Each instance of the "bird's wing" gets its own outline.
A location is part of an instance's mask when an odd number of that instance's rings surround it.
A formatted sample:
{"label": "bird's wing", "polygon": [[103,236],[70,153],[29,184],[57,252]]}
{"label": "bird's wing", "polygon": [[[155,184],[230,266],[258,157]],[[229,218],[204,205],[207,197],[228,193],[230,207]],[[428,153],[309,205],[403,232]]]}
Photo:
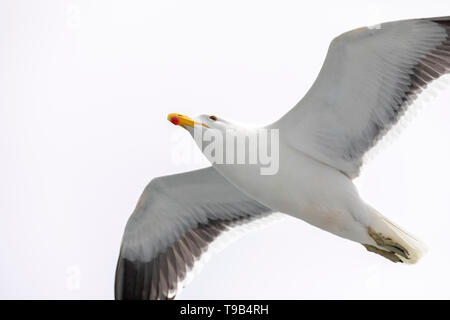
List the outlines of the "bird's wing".
{"label": "bird's wing", "polygon": [[280,137],[291,146],[326,164],[336,168],[353,178],[358,175],[364,155],[398,120],[417,95],[432,81],[450,71],[450,17],[410,20],[385,23],[373,28],[361,28],[340,35],[331,42],[325,61],[316,81],[302,100],[277,122],[272,125],[280,129]]}
{"label": "bird's wing", "polygon": [[245,195],[221,176],[214,168],[210,167],[205,169],[174,175],[157,178],[151,181],[144,191],[125,228],[116,272],[115,287],[115,299],[165,299],[173,297],[189,271],[211,243],[222,233],[232,227],[270,214],[272,210]]}

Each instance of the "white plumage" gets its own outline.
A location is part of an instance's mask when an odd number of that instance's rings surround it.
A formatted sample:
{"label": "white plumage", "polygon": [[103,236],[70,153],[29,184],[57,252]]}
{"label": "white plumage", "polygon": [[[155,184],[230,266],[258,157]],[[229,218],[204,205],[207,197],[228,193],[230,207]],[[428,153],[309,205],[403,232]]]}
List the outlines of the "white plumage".
{"label": "white plumage", "polygon": [[[163,299],[173,297],[194,264],[220,234],[238,224],[242,225],[276,212],[288,214],[344,238],[363,244],[367,249],[395,262],[415,263],[425,253],[425,247],[413,237],[393,224],[360,198],[352,179],[358,175],[365,155],[401,117],[420,92],[431,82],[450,70],[450,18],[420,19],[386,23],[376,28],[362,28],[345,33],[333,40],[318,78],[305,96],[295,107],[279,120],[264,128],[280,130],[279,171],[273,175],[260,175],[261,164],[223,164],[213,162],[211,168],[154,179],[145,190],[125,229],[116,275],[116,299]],[[223,132],[230,129],[246,133],[249,129],[216,117],[201,116],[195,119],[173,117],[171,121],[184,127],[193,135],[213,129]]]}

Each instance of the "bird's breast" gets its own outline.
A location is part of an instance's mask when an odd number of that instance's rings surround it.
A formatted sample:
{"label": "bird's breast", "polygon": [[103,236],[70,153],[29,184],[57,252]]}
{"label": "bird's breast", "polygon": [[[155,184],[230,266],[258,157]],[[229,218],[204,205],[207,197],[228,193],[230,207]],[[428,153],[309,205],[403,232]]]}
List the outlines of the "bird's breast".
{"label": "bird's breast", "polygon": [[254,199],[276,211],[284,213],[301,219],[309,223],[331,232],[339,234],[346,232],[345,228],[352,218],[348,210],[348,202],[359,201],[357,195],[353,191],[354,186],[350,180],[338,171],[299,153],[281,152],[279,171],[273,175],[261,175],[257,165],[220,165],[215,167],[218,171],[239,189]]}

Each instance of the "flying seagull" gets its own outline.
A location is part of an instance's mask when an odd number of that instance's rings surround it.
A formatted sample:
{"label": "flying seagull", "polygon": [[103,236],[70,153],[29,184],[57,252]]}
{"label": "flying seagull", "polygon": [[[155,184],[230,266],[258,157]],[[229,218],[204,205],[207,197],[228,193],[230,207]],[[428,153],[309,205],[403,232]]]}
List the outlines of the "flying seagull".
{"label": "flying seagull", "polygon": [[[279,120],[261,129],[277,130],[279,134],[279,167],[276,174],[264,175],[260,172],[261,164],[238,164],[216,163],[205,169],[153,179],[145,189],[125,228],[116,271],[115,288],[115,299],[173,299],[194,265],[218,236],[237,225],[245,224],[276,212],[280,212],[303,220],[319,228],[361,244],[368,250],[394,262],[416,263],[425,251],[425,247],[415,238],[395,225],[360,198],[352,180],[358,176],[365,155],[398,121],[418,95],[432,81],[450,71],[450,17],[386,22],[374,28],[359,28],[336,37],[331,43],[321,71],[311,88],[299,103]],[[186,129],[194,138],[200,131],[203,138],[211,129],[223,133],[227,130],[246,132],[248,128],[217,117],[204,115],[192,118],[179,114],[168,114],[169,121]]]}

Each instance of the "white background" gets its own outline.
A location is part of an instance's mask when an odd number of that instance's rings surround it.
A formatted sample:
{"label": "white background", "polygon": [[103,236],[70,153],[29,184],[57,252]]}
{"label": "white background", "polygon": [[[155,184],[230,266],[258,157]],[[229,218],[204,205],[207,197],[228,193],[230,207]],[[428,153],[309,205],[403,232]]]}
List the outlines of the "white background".
{"label": "white background", "polygon": [[[179,163],[173,153],[189,150],[190,140],[180,143],[178,134],[187,134],[166,121],[166,113],[177,112],[192,115],[207,113],[242,122],[268,124],[284,114],[302,97],[317,75],[331,39],[344,31],[385,21],[419,17],[450,15],[449,0],[433,1],[193,1],[8,1],[2,0],[0,8],[0,298],[112,299],[116,260],[125,223],[145,185],[154,177],[201,167],[207,163]],[[426,242],[431,250],[417,266],[397,265],[367,251],[360,245],[334,236],[291,218],[250,234],[213,257],[178,298],[247,298],[289,299],[308,298],[450,298],[450,199],[449,195],[450,167],[450,86],[443,86],[396,141],[388,145],[380,155],[367,165],[357,183],[363,197],[385,215]]]}

